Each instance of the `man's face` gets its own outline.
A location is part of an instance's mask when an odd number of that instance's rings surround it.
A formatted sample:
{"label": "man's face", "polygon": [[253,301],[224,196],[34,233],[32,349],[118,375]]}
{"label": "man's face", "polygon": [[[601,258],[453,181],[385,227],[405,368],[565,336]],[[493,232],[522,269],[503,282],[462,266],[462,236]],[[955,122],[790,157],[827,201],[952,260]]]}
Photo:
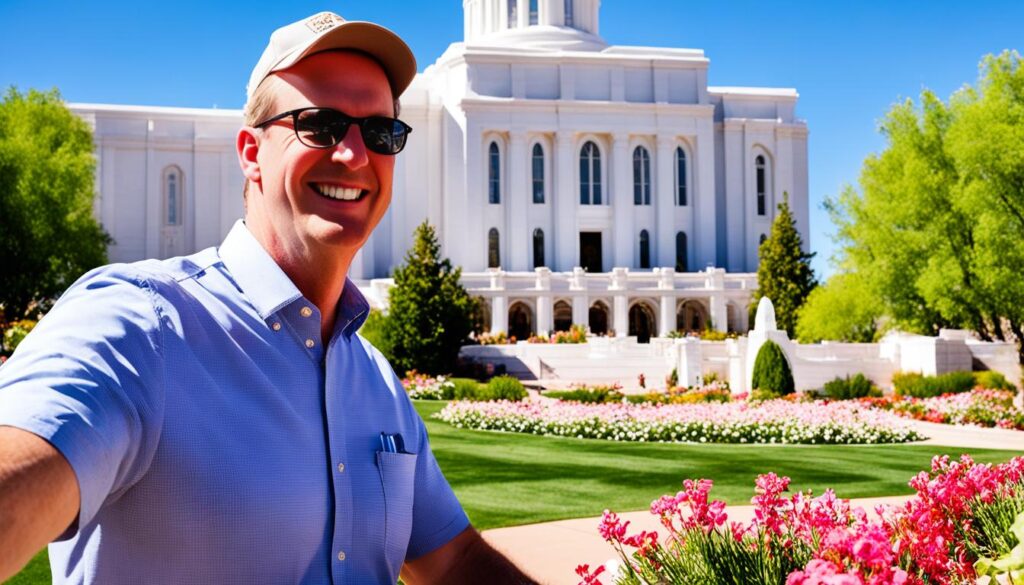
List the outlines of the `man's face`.
{"label": "man's face", "polygon": [[[306,256],[356,249],[364,243],[387,210],[392,194],[394,156],[374,153],[365,148],[358,125],[351,125],[342,141],[333,148],[317,149],[306,146],[297,139],[290,118],[264,126],[257,155],[262,193],[250,192],[246,220],[271,240],[263,242],[274,252]],[[361,54],[341,51],[329,51],[311,55],[287,70],[277,73],[274,114],[306,107],[329,107],[355,117],[394,116],[392,92],[385,73],[375,61]],[[338,197],[351,197],[357,190],[359,195],[354,201]]]}

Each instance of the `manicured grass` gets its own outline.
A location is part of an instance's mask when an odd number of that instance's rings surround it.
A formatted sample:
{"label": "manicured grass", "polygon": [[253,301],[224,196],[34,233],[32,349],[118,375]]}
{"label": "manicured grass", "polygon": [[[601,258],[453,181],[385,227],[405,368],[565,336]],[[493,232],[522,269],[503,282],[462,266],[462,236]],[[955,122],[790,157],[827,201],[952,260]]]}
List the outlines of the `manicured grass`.
{"label": "manicured grass", "polygon": [[[683,478],[711,478],[716,483],[711,495],[732,504],[749,504],[756,474],[772,471],[790,477],[794,489],[813,489],[816,495],[831,486],[839,497],[852,498],[909,494],[908,479],[929,466],[932,456],[940,452],[955,456],[967,451],[980,462],[1001,462],[1019,454],[1015,451],[950,449],[919,445],[881,445],[859,446],[823,445],[722,445],[627,443],[457,429],[429,417],[447,403],[440,401],[416,401],[416,407],[427,425],[436,458],[477,529],[519,525],[568,518],[599,516],[606,507],[620,512],[647,509],[652,500],[663,494],[678,491]],[[7,585],[43,585],[51,582],[45,550]]]}
{"label": "manicured grass", "polygon": [[457,429],[429,417],[446,404],[439,401],[417,401],[416,407],[427,424],[436,458],[475,526],[481,529],[534,523],[559,519],[598,516],[607,508],[619,511],[645,510],[660,495],[679,491],[683,478],[710,478],[716,483],[711,496],[733,504],[750,504],[756,475],[771,471],[791,477],[793,489],[811,489],[818,495],[831,486],[842,499],[909,494],[908,480],[922,470],[929,469],[932,456],[941,452],[956,457],[967,451],[979,462],[1001,462],[1019,454],[1013,451],[956,449],[921,445],[728,445],[627,443]]}

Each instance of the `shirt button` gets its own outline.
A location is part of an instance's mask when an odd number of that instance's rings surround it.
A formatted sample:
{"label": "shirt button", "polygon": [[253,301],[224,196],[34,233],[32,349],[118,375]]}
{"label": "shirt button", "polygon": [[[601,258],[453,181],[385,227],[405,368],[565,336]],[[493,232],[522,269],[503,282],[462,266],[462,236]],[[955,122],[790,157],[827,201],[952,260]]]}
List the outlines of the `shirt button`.
{"label": "shirt button", "polygon": [[281,328],[281,324],[278,322],[276,322],[272,324],[272,329],[275,331],[279,331]]}
{"label": "shirt button", "polygon": [[343,463],[338,463],[338,464],[337,468],[339,472],[344,472],[345,466]]}
{"label": "shirt button", "polygon": [[308,348],[312,348],[315,346],[315,342],[311,339],[307,339],[305,342],[306,347]]}
{"label": "shirt button", "polygon": [[309,307],[302,307],[300,311],[301,316],[306,317],[310,317],[312,314],[312,309]]}
{"label": "shirt button", "polygon": [[337,556],[337,557],[339,561],[343,561],[346,559],[346,555],[344,551],[340,551]]}

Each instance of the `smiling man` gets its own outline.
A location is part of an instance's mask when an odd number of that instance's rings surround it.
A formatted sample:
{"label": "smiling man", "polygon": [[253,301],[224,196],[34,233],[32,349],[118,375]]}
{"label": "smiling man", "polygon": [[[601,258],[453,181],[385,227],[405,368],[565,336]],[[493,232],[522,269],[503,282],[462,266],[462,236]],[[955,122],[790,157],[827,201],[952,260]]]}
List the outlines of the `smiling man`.
{"label": "smiling man", "polygon": [[356,334],[369,305],[346,277],[350,263],[390,205],[394,162],[411,129],[397,118],[398,97],[415,76],[416,64],[407,46],[388,29],[323,13],[276,30],[250,79],[245,127],[238,132],[237,153],[246,182],[246,214],[220,246],[187,257],[100,268],[73,285],[0,371],[0,581],[11,575],[48,541],[55,583],[395,583],[399,573],[410,583],[530,583],[528,579],[482,540],[466,517],[432,455],[425,428],[383,356]]}

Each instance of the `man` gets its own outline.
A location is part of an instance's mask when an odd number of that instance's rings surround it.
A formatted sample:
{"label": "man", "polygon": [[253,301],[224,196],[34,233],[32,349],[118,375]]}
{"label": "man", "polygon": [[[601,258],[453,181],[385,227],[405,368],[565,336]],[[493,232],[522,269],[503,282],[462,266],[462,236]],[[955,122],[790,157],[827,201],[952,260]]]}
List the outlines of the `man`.
{"label": "man", "polygon": [[237,153],[246,182],[246,214],[220,246],[189,257],[100,268],[73,285],[0,372],[0,581],[11,575],[48,541],[55,582],[81,583],[395,583],[399,573],[410,583],[516,583],[529,581],[484,542],[470,524],[435,462],[423,426],[383,356],[355,334],[367,313],[366,301],[345,277],[352,259],[390,204],[394,159],[411,129],[396,119],[397,98],[415,76],[416,64],[407,46],[388,29],[323,13],[276,30],[249,82],[246,125],[237,136]]}

